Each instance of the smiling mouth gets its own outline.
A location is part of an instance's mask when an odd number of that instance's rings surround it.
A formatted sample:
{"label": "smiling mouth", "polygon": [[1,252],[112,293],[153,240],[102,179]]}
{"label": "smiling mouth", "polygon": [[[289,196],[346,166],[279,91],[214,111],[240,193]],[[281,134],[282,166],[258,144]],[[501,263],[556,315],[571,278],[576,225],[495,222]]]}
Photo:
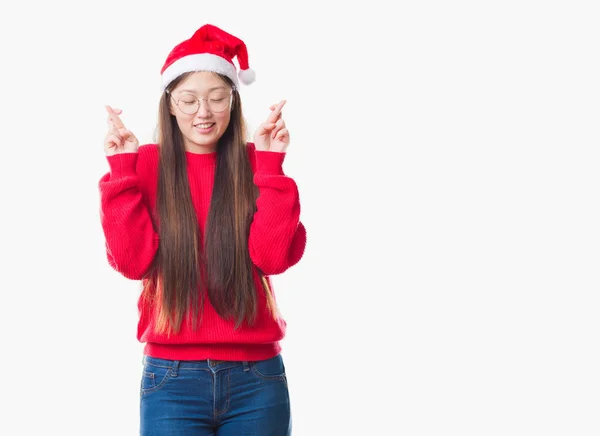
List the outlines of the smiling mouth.
{"label": "smiling mouth", "polygon": [[193,126],[197,128],[197,129],[204,130],[208,129],[215,125],[215,123],[199,123],[201,124],[197,124]]}

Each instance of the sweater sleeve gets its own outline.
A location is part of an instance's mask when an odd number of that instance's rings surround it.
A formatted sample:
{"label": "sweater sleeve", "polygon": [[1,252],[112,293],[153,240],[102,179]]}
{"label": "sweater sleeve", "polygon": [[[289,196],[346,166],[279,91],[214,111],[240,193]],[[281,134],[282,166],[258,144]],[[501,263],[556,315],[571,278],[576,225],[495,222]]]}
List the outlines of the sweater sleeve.
{"label": "sweater sleeve", "polygon": [[298,189],[294,180],[283,173],[282,166],[286,153],[254,150],[255,168],[254,181],[259,190],[259,196],[256,203],[257,208],[250,227],[249,244],[250,257],[255,265],[266,275],[280,274],[298,262],[304,254],[306,243],[306,230],[300,219],[300,206]]}
{"label": "sweater sleeve", "polygon": [[110,171],[101,178],[99,183],[101,224],[105,235],[107,259],[111,267],[127,278],[133,280],[141,280],[150,267],[158,248],[158,235],[154,228],[148,208],[144,201],[138,185],[140,179],[135,169],[140,152],[119,154],[107,156]]}

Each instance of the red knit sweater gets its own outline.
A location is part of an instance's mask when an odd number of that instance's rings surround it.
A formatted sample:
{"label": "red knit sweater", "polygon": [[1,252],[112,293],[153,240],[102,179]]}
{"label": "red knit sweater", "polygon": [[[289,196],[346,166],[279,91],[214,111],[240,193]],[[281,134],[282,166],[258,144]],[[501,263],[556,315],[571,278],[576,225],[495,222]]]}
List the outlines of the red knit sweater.
{"label": "red knit sweater", "polygon": [[[157,190],[159,149],[156,144],[141,145],[136,153],[125,153],[108,156],[109,172],[102,176],[99,183],[101,210],[101,222],[106,240],[106,251],[109,264],[126,278],[140,281],[148,270],[158,248],[159,237],[151,219],[150,211],[154,210]],[[273,357],[281,351],[279,341],[284,337],[286,324],[280,316],[275,317],[267,307],[265,292],[258,292],[258,320],[252,327],[244,326],[234,329],[234,321],[223,320],[211,305],[209,299],[205,297],[202,321],[196,330],[183,323],[179,334],[168,336],[154,333],[155,311],[146,298],[138,298],[139,317],[137,339],[145,344],[144,353],[153,357],[176,360],[197,360],[206,359],[229,360],[258,360]],[[282,169],[285,153],[254,150],[254,145],[249,142],[248,147],[255,182],[260,192],[249,236],[249,253],[253,263],[267,276],[282,273],[299,261],[304,253],[307,232],[299,219],[300,209],[298,189],[293,179],[285,175]],[[202,235],[208,214],[216,166],[216,152],[205,154],[186,152],[191,194]],[[261,280],[255,268],[254,277],[258,291],[262,290]]]}

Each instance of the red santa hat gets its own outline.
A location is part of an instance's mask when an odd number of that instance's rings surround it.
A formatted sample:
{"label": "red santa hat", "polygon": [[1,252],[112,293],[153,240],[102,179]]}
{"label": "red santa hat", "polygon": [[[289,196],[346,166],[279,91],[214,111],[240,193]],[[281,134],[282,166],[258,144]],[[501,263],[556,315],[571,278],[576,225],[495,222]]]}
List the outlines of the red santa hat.
{"label": "red santa hat", "polygon": [[[175,46],[169,54],[161,70],[162,84],[164,90],[170,82],[182,74],[193,71],[212,71],[223,75],[231,79],[236,86],[238,86],[238,79],[245,84],[249,84],[255,81],[255,72],[249,68],[247,48],[243,41],[213,25],[207,24],[198,29],[190,38]],[[238,74],[233,59],[236,55],[240,70]]]}

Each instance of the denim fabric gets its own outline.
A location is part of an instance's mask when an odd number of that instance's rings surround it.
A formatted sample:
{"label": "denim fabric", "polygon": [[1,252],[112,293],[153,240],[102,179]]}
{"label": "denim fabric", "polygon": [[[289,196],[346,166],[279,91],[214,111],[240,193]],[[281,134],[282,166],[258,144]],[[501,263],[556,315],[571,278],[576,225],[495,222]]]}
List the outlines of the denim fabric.
{"label": "denim fabric", "polygon": [[268,360],[249,362],[212,361],[172,361],[145,356],[140,389],[140,435],[145,436],[240,436],[245,435],[268,436],[291,436],[291,424],[290,401],[283,359],[279,355]]}

